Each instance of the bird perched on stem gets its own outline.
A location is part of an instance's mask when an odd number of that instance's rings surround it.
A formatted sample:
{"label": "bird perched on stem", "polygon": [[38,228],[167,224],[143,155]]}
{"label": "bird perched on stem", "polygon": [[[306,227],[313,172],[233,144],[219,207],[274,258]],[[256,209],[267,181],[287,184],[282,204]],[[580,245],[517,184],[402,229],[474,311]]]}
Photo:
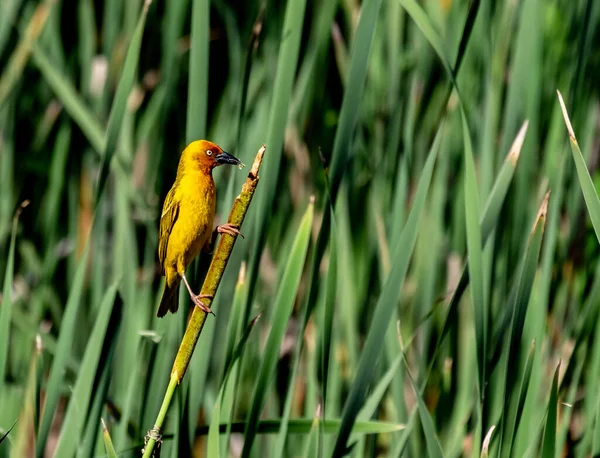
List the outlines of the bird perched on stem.
{"label": "bird perched on stem", "polygon": [[[185,275],[185,270],[202,249],[206,249],[211,243],[216,205],[216,189],[212,174],[213,168],[225,164],[243,166],[239,159],[224,151],[217,144],[200,139],[189,144],[181,155],[175,181],[165,199],[160,221],[158,254],[162,275],[166,277],[164,292],[156,315],[161,318],[169,311],[175,313],[178,308],[179,285],[182,279],[194,304],[207,313],[213,313],[202,301],[206,296],[194,294]],[[240,235],[239,228],[228,224],[217,226],[216,232]]]}

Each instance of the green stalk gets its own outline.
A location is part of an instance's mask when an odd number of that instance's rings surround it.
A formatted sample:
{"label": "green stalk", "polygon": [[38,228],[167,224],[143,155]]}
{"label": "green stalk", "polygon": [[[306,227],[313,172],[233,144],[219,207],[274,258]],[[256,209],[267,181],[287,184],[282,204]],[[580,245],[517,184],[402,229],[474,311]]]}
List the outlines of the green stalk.
{"label": "green stalk", "polygon": [[[143,454],[143,458],[151,458],[156,442],[160,440],[160,433],[176,387],[180,384],[188,367],[196,344],[202,331],[206,318],[206,313],[195,307],[189,321],[174,362],[169,383],[154,426],[147,434],[147,441]],[[201,295],[215,296],[217,290],[237,237],[229,234],[222,234],[212,260],[201,291]],[[258,174],[265,150],[264,144],[258,151],[251,169],[239,195],[234,202],[227,223],[240,227],[244,219],[259,180]],[[212,299],[203,299],[204,303],[210,307]]]}
{"label": "green stalk", "polygon": [[0,78],[0,106],[2,106],[12,91],[14,87],[22,76],[25,67],[31,54],[33,44],[36,42],[44,27],[50,14],[53,2],[48,1],[38,5],[27,26],[19,43],[16,47]]}

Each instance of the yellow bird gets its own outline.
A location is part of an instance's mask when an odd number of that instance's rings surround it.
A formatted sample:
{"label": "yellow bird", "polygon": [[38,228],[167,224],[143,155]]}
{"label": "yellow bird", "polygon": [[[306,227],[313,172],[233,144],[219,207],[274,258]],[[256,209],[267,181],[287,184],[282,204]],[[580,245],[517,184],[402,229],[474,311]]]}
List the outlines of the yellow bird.
{"label": "yellow bird", "polygon": [[[160,221],[158,254],[162,275],[166,277],[164,292],[156,316],[163,317],[168,311],[177,312],[180,281],[183,280],[193,302],[206,313],[212,313],[210,309],[200,300],[208,296],[195,295],[186,279],[185,271],[194,258],[209,244],[212,238],[216,204],[216,189],[211,170],[220,165],[226,164],[242,166],[243,164],[235,157],[224,151],[217,144],[200,139],[189,144],[181,155],[175,181],[165,199]],[[239,235],[239,228],[229,224],[224,224],[216,228],[217,233],[226,233]]]}

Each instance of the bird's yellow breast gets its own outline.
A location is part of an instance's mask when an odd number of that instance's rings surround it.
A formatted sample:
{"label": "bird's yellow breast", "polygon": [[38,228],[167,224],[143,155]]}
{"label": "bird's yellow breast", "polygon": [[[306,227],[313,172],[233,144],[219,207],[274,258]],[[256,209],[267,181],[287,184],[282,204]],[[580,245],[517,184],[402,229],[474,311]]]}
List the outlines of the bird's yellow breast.
{"label": "bird's yellow breast", "polygon": [[186,268],[210,239],[214,222],[216,202],[216,195],[213,176],[199,173],[189,173],[182,177],[179,183],[174,197],[179,204],[178,216],[169,237],[167,251],[167,262],[177,268],[178,271]]}

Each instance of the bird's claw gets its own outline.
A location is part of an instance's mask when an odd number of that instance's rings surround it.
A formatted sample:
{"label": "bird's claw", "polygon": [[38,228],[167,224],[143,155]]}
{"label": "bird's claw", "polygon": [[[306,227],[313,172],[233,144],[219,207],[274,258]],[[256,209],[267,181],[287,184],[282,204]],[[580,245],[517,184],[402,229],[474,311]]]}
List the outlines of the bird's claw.
{"label": "bird's claw", "polygon": [[234,236],[238,235],[244,238],[239,229],[239,226],[233,224],[227,223],[222,225],[217,226],[217,232],[221,234],[228,234]]}
{"label": "bird's claw", "polygon": [[211,295],[205,295],[199,294],[201,295],[195,296],[193,297],[193,301],[198,308],[199,308],[207,314],[211,314],[214,316],[216,316],[212,310],[205,304],[200,300],[203,298],[208,298],[212,299],[214,297]]}

